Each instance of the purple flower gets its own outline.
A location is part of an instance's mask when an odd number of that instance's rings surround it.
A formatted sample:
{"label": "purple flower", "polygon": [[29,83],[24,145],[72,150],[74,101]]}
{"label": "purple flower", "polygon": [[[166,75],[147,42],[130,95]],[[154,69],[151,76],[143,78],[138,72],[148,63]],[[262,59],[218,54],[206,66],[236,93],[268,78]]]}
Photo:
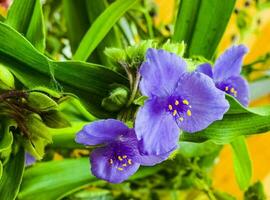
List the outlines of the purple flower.
{"label": "purple flower", "polygon": [[214,80],[216,87],[225,92],[235,97],[242,105],[247,106],[249,101],[249,96],[248,85],[245,79],[243,79],[240,75],[243,57],[247,53],[248,49],[243,45],[233,46],[224,52],[216,61],[213,69],[209,63],[205,63],[198,66],[197,71],[206,74]]}
{"label": "purple flower", "polygon": [[36,161],[36,159],[30,154],[26,152],[25,155],[25,165],[28,166],[29,166],[35,163]]}
{"label": "purple flower", "polygon": [[140,152],[140,145],[138,142],[134,129],[129,129],[125,124],[120,121],[112,119],[104,120],[97,121],[85,126],[76,136],[76,142],[81,144],[88,145],[102,145],[91,152],[90,156],[91,168],[92,174],[101,179],[103,179],[113,183],[119,183],[125,180],[137,171],[140,165],[153,165],[158,163],[166,159],[170,152],[167,153],[160,156],[142,155]]}
{"label": "purple flower", "polygon": [[146,61],[141,65],[140,72],[142,79],[140,85],[140,89],[142,94],[149,97],[145,104],[138,111],[135,123],[135,129],[137,136],[141,143],[143,152],[153,155],[159,155],[169,151],[177,147],[179,137],[180,129],[189,132],[194,132],[202,130],[216,120],[222,119],[224,114],[228,109],[229,105],[225,98],[225,94],[216,88],[212,80],[207,76],[201,73],[195,72],[190,73],[186,72],[186,64],[184,60],[174,54],[162,50],[148,49],[146,56]]}

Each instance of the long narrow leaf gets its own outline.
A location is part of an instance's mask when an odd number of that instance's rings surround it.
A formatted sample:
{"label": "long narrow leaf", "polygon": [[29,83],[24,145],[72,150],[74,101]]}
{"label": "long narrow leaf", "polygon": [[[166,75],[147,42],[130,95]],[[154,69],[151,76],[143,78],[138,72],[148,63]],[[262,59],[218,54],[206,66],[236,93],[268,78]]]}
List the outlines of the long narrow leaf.
{"label": "long narrow leaf", "polygon": [[[104,117],[112,115],[101,108],[101,100],[109,94],[111,84],[115,83],[127,85],[127,81],[124,77],[117,73],[102,66],[88,63],[71,61],[65,62],[59,62],[53,61],[38,52],[28,41],[12,28],[0,22],[0,61],[6,65],[24,85],[30,88],[38,86],[46,86],[55,89],[59,88],[67,92],[71,92],[80,97],[91,113],[99,117]],[[17,48],[13,49],[15,45]]]}
{"label": "long narrow leaf", "polygon": [[247,189],[250,183],[252,175],[252,166],[248,151],[247,144],[246,146],[245,137],[243,136],[239,136],[241,137],[235,139],[231,144],[233,154],[234,170],[234,171],[238,185],[239,185],[240,189],[245,190]]}
{"label": "long narrow leaf", "polygon": [[24,155],[24,151],[25,150],[21,149],[20,150],[16,155],[11,157],[9,161],[3,168],[3,174],[1,179],[0,180],[0,199],[7,200],[11,200],[15,199],[19,190],[22,179],[22,177],[24,169],[24,161],[25,163]]}
{"label": "long narrow leaf", "polygon": [[19,32],[26,36],[26,37],[39,51],[43,52],[45,47],[45,32],[43,15],[42,10],[42,6],[40,0],[14,0],[10,9],[9,10],[7,18],[5,22],[6,23],[11,26]]}
{"label": "long narrow leaf", "polygon": [[[18,199],[23,200],[34,200],[38,197],[39,200],[54,200],[63,198],[63,197],[80,189],[83,187],[88,186],[95,184],[95,181],[100,181],[92,175],[91,176],[89,158],[81,158],[79,159],[66,159],[62,161],[53,161],[37,164],[31,168],[27,169],[24,176],[21,188]],[[150,175],[154,174],[161,169],[158,165],[154,167],[143,167],[134,175],[130,179],[132,180],[146,177]]]}
{"label": "long narrow leaf", "polygon": [[186,56],[198,55],[203,56],[208,59],[211,59],[218,45],[223,34],[232,12],[235,4],[236,0],[229,0],[225,1],[215,0],[181,0],[181,1],[175,26],[175,31],[173,37],[174,40],[179,42],[184,41],[187,43],[187,47]]}
{"label": "long narrow leaf", "polygon": [[101,41],[111,29],[113,26],[127,10],[131,8],[138,0],[117,0],[117,1],[110,5],[96,20],[92,25],[83,38],[74,56],[74,59],[77,60],[86,61],[87,59],[98,45]]}

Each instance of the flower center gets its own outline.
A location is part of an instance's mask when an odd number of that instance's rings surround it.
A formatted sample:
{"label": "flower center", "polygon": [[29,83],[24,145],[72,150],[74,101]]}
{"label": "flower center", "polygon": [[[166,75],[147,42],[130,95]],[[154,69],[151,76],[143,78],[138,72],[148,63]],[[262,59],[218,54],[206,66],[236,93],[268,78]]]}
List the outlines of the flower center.
{"label": "flower center", "polygon": [[116,155],[114,156],[108,160],[109,164],[111,165],[115,165],[117,169],[117,170],[122,171],[127,167],[130,165],[132,165],[132,159],[128,158],[128,156],[126,155]]}
{"label": "flower center", "polygon": [[227,93],[228,94],[233,95],[231,96],[237,97],[237,91],[234,87],[233,85],[227,84],[218,84],[217,87],[221,90]]}
{"label": "flower center", "polygon": [[173,98],[169,99],[167,111],[172,114],[175,119],[180,121],[180,122],[184,121],[185,116],[186,116],[190,117],[192,114],[190,102],[186,99],[185,99],[178,97],[171,97]]}

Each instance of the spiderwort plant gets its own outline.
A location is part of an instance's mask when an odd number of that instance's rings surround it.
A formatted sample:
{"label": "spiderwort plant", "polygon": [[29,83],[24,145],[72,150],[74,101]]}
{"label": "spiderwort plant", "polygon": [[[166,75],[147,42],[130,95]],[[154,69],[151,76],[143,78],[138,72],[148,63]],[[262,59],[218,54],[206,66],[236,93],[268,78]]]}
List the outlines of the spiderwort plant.
{"label": "spiderwort plant", "polygon": [[140,145],[138,141],[134,130],[127,127],[123,122],[117,120],[111,119],[106,120],[102,120],[91,123],[85,126],[81,131],[77,133],[76,138],[76,142],[81,144],[88,145],[102,145],[91,152],[90,156],[91,168],[92,174],[101,179],[107,180],[108,182],[115,183],[119,183],[125,180],[137,171],[140,165],[154,165],[166,159],[170,152],[166,154],[159,156],[144,155],[140,153]]}
{"label": "spiderwort plant", "polygon": [[216,61],[213,68],[211,66],[209,63],[205,63],[198,66],[197,71],[205,74],[212,78],[215,83],[216,87],[225,92],[231,95],[237,99],[242,105],[247,106],[249,101],[249,97],[248,84],[246,80],[240,76],[243,57],[249,51],[243,44],[238,46],[233,46],[226,50]]}
{"label": "spiderwort plant", "polygon": [[138,111],[135,123],[135,130],[142,147],[142,152],[150,154],[159,155],[172,150],[177,147],[180,129],[189,132],[194,132],[199,131],[205,128],[215,121],[222,119],[224,114],[228,110],[229,105],[225,98],[225,94],[216,88],[212,80],[207,76],[201,73],[195,72],[187,72],[185,61],[176,55],[162,50],[158,50],[150,48],[146,54],[146,60],[140,68],[140,73],[142,77],[140,85],[140,89],[142,94],[149,97],[142,108]]}

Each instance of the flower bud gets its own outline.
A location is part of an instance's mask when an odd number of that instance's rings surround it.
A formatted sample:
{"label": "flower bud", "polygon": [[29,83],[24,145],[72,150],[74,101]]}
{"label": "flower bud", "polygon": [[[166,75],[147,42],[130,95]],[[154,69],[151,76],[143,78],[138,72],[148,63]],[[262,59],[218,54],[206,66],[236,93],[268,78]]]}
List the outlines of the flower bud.
{"label": "flower bud", "polygon": [[102,104],[102,105],[106,110],[114,112],[120,110],[126,103],[128,99],[128,93],[129,93],[127,89],[123,87],[118,87],[113,90],[108,97],[103,99]]}

